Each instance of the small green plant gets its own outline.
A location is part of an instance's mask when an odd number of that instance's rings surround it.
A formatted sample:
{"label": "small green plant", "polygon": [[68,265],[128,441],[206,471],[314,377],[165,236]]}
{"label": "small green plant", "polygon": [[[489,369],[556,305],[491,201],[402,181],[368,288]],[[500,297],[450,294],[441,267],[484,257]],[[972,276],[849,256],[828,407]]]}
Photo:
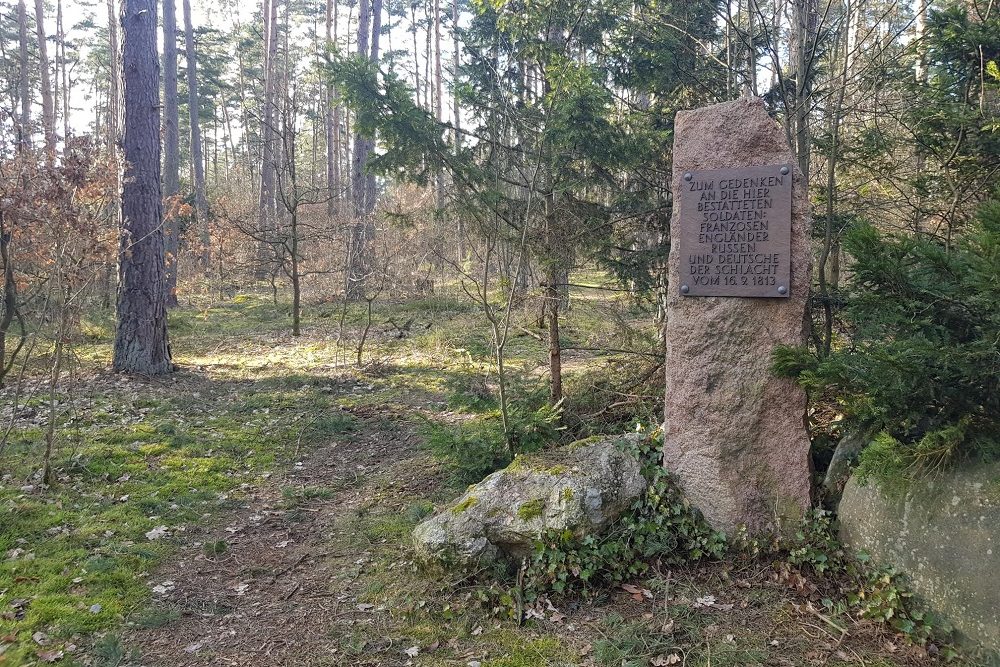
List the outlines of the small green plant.
{"label": "small green plant", "polygon": [[118,667],[124,664],[127,658],[125,650],[118,636],[113,634],[105,634],[96,641],[92,651],[95,661],[96,667]]}
{"label": "small green plant", "polygon": [[228,550],[228,544],[223,540],[216,540],[214,541],[210,541],[203,544],[203,552],[208,559],[216,559],[225,554]]}
{"label": "small green plant", "polygon": [[[948,639],[953,632],[952,626],[943,618],[926,610],[909,589],[903,576],[890,567],[872,567],[863,553],[855,566],[856,587],[847,596],[847,602],[862,617],[881,621],[889,625],[911,642],[923,646],[933,639]],[[952,655],[956,652],[947,641],[939,641],[946,655]]]}
{"label": "small green plant", "polygon": [[[912,643],[926,645],[931,639],[946,640],[952,633],[952,627],[938,616],[926,612],[910,591],[904,577],[891,568],[873,566],[867,553],[860,553],[852,557],[847,553],[835,535],[833,513],[816,509],[806,514],[788,549],[787,563],[839,584],[841,593],[837,600],[826,598],[822,603],[835,615],[849,613],[886,623]],[[948,651],[953,651],[946,641],[938,641]]]}
{"label": "small green plant", "polygon": [[508,415],[508,431],[505,436],[501,418],[498,412],[492,412],[455,425],[445,425],[425,420],[423,432],[427,445],[434,455],[448,462],[452,469],[452,481],[455,486],[463,486],[479,481],[488,474],[504,467],[512,461],[512,455],[534,452],[560,442],[559,411],[543,403],[540,407],[533,407],[534,401],[511,403]]}
{"label": "small green plant", "polygon": [[628,622],[619,614],[611,613],[603,622],[603,638],[595,642],[593,647],[594,661],[602,667],[644,666],[650,664],[650,659],[655,656],[673,654],[675,646],[670,635],[657,631],[640,623]]}
{"label": "small green plant", "polygon": [[131,624],[143,629],[151,629],[163,627],[179,619],[181,615],[179,611],[175,609],[156,606],[151,606],[144,609],[140,612],[131,620]]}
{"label": "small green plant", "polygon": [[817,574],[822,575],[832,571],[842,571],[845,565],[845,556],[842,547],[833,530],[833,513],[820,509],[814,509],[809,511],[803,519],[790,546],[788,558],[789,563],[799,567],[807,567]]}
{"label": "small green plant", "polygon": [[434,509],[433,503],[427,500],[420,500],[413,503],[404,511],[404,515],[407,521],[413,524],[417,523],[428,516],[433,513]]}

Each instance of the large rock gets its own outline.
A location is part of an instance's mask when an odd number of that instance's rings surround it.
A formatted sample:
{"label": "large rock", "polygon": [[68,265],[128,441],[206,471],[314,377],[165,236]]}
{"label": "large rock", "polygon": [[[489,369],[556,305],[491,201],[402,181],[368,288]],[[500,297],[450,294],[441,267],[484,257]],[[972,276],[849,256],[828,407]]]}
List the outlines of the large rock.
{"label": "large rock", "polygon": [[628,439],[641,437],[640,435],[586,440],[543,453],[519,456],[506,468],[492,474],[473,486],[450,506],[418,525],[414,531],[415,548],[422,560],[460,566],[488,563],[502,555],[518,558],[528,555],[535,540],[548,530],[570,530],[579,535],[599,532],[622,514],[645,489],[646,483],[637,460],[624,450]]}
{"label": "large rock", "polygon": [[905,492],[890,493],[871,482],[862,487],[853,477],[845,487],[838,511],[842,540],[853,547],[866,551],[878,562],[893,565],[908,575],[913,589],[935,610],[945,615],[958,630],[968,638],[1000,652],[1000,586],[996,583],[1000,572],[1000,463],[953,470],[925,481],[911,483]]}
{"label": "large rock", "polygon": [[[674,208],[672,220],[666,334],[666,390],[664,436],[664,465],[677,475],[687,496],[714,528],[730,531],[744,524],[752,533],[793,525],[811,502],[810,443],[806,429],[806,395],[792,380],[772,376],[772,352],[777,345],[803,345],[810,280],[809,214],[806,189],[783,130],[768,115],[760,99],[743,99],[676,114],[673,160]],[[682,292],[680,244],[673,241],[681,238],[680,194],[687,171],[792,164],[790,279],[784,298],[755,298],[724,296],[685,296]]]}

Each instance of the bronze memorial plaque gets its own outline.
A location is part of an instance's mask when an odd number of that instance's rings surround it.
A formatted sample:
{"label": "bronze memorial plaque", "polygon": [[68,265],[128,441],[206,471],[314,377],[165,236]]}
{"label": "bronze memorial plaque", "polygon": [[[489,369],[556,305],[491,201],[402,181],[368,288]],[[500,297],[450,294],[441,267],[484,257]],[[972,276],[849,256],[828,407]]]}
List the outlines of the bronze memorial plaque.
{"label": "bronze memorial plaque", "polygon": [[680,203],[680,293],[687,296],[789,297],[792,168],[790,164],[768,166],[687,172],[683,176]]}

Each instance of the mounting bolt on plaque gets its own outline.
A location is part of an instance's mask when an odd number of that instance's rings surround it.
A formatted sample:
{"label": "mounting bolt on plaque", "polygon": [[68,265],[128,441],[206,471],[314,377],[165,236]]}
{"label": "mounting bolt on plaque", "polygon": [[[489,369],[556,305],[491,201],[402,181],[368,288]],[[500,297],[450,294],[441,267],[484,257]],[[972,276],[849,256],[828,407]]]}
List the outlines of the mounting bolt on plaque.
{"label": "mounting bolt on plaque", "polygon": [[789,172],[789,168],[786,166],[782,166],[780,169],[780,173],[783,175],[787,175]]}
{"label": "mounting bolt on plaque", "polygon": [[777,288],[778,293],[782,295],[783,295],[787,294],[788,290],[786,286],[782,285]]}
{"label": "mounting bolt on plaque", "polygon": [[687,181],[691,181],[693,177],[693,173],[688,172],[684,174],[684,180]]}
{"label": "mounting bolt on plaque", "polygon": [[681,293],[686,294],[690,291],[690,287],[686,284],[683,284],[680,289]]}

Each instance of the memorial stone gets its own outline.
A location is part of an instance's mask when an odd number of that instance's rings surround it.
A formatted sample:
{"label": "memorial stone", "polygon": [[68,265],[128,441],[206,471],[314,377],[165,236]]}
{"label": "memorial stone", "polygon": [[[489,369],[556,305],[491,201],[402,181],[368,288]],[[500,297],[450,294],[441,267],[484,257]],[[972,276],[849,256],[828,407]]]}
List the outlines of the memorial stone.
{"label": "memorial stone", "polygon": [[677,476],[689,499],[715,528],[730,531],[742,526],[754,533],[791,528],[810,504],[811,486],[805,393],[795,382],[771,374],[772,354],[776,346],[804,344],[810,279],[809,215],[806,188],[783,130],[768,115],[760,99],[743,99],[676,114],[673,162],[674,209],[672,217],[666,333],[666,389],[663,464]]}

